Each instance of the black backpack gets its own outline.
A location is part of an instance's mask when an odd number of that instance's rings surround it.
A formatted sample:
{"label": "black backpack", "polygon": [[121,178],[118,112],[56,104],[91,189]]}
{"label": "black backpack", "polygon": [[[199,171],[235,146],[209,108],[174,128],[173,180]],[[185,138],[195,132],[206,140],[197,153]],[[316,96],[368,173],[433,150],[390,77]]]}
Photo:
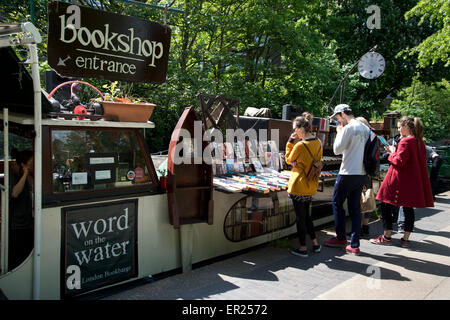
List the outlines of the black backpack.
{"label": "black backpack", "polygon": [[379,155],[380,142],[376,134],[373,130],[369,128],[370,132],[369,137],[365,144],[364,151],[364,155],[363,162],[367,175],[371,176],[375,176],[378,174],[380,167],[380,153]]}

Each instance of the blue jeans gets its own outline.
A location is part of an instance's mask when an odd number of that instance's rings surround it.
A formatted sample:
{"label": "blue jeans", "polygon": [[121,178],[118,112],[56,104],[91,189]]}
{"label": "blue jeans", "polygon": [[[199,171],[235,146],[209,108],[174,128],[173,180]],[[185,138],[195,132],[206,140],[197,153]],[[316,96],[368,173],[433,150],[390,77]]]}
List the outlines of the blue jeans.
{"label": "blue jeans", "polygon": [[332,201],[332,205],[336,229],[337,240],[346,240],[345,221],[345,211],[343,205],[346,199],[347,200],[348,210],[352,221],[351,240],[351,248],[359,248],[360,244],[361,216],[360,199],[362,190],[366,177],[363,175],[338,175],[334,188]]}

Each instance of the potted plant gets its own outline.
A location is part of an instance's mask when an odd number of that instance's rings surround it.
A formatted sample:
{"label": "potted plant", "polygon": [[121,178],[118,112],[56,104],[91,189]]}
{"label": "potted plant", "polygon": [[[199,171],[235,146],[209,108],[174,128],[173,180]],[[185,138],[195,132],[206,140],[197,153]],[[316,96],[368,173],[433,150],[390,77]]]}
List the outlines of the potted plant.
{"label": "potted plant", "polygon": [[119,121],[132,122],[147,122],[149,119],[156,105],[146,102],[141,99],[130,97],[126,92],[126,86],[124,90],[118,86],[118,82],[116,80],[110,84],[103,85],[102,88],[108,89],[103,100],[99,101],[103,108],[105,118],[110,117]]}
{"label": "potted plant", "polygon": [[167,191],[167,183],[168,179],[167,176],[167,169],[159,169],[157,170],[160,175],[160,182],[163,193]]}

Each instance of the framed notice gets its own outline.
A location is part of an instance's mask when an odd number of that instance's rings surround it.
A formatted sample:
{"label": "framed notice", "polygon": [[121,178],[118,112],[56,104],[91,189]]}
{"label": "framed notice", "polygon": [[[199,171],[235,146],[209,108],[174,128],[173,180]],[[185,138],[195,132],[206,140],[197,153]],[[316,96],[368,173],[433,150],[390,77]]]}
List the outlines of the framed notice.
{"label": "framed notice", "polygon": [[116,170],[119,166],[118,159],[118,155],[114,153],[86,153],[86,161],[88,170],[92,179],[93,184],[97,184],[112,183],[116,182]]}
{"label": "framed notice", "polygon": [[62,208],[62,227],[63,225],[61,244],[61,297],[72,297],[106,286],[136,277],[138,273],[137,252],[137,217],[138,199],[74,207]]}

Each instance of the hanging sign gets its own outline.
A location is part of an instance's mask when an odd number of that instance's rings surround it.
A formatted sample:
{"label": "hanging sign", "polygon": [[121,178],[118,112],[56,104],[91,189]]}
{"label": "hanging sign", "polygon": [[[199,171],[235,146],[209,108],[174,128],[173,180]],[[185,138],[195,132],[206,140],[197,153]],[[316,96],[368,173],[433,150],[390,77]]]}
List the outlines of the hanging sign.
{"label": "hanging sign", "polygon": [[76,207],[62,208],[63,227],[61,253],[61,294],[66,297],[79,295],[86,292],[132,278],[137,276],[137,207],[138,203],[136,199],[109,203]]}
{"label": "hanging sign", "polygon": [[170,43],[171,29],[167,26],[134,17],[126,16],[62,2],[50,2],[48,6],[49,19],[48,46],[48,64],[61,75],[116,80],[162,84],[166,81]]}

